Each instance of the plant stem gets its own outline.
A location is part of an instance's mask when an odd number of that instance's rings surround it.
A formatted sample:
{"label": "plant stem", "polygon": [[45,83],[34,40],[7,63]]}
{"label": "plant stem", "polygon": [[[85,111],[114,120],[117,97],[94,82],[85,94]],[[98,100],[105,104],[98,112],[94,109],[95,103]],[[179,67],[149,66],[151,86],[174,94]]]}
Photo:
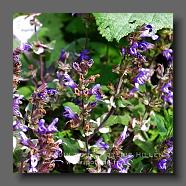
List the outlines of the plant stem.
{"label": "plant stem", "polygon": [[43,84],[44,82],[44,65],[42,57],[42,54],[40,57],[40,78],[42,82]]}
{"label": "plant stem", "polygon": [[[95,129],[93,134],[89,136],[88,141],[90,141],[93,137],[99,130],[101,128],[102,128],[105,123],[114,112],[115,111],[115,107],[112,106],[110,110],[99,126]],[[114,99],[115,101],[115,99],[118,95],[120,92],[123,81],[123,79],[125,71],[124,71],[122,75],[119,80],[116,90],[116,94],[115,94]]]}

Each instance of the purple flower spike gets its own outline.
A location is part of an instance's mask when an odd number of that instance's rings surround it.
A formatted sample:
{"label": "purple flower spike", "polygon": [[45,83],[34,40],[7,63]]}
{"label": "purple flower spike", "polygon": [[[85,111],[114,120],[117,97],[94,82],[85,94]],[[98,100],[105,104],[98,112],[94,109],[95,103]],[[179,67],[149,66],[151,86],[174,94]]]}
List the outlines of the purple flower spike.
{"label": "purple flower spike", "polygon": [[35,173],[39,171],[36,169],[36,167],[37,166],[39,159],[38,161],[38,157],[35,155],[31,155],[30,160],[30,168],[28,172],[31,173]]}
{"label": "purple flower spike", "polygon": [[77,85],[71,78],[68,74],[64,74],[63,77],[63,83],[64,85],[69,87],[73,89],[77,87]]}
{"label": "purple flower spike", "polygon": [[100,90],[100,84],[95,84],[97,85],[93,86],[93,88],[89,90],[89,94],[91,95],[95,95],[96,96],[96,100],[100,100],[102,97]]}
{"label": "purple flower spike", "polygon": [[56,127],[54,126],[58,123],[59,119],[57,118],[56,117],[48,127],[47,129],[47,133],[53,133],[58,131]]}
{"label": "purple flower spike", "polygon": [[45,134],[47,130],[47,128],[45,126],[45,120],[44,119],[40,119],[39,123],[37,124],[39,125],[38,129],[38,133],[41,134]]}
{"label": "purple flower spike", "polygon": [[161,159],[160,161],[159,159],[157,166],[159,170],[161,170],[165,171],[167,168],[167,159]]}
{"label": "purple flower spike", "polygon": [[65,111],[63,112],[63,116],[69,119],[76,119],[77,117],[77,115],[72,111],[70,107],[66,106],[64,108]]}
{"label": "purple flower spike", "polygon": [[113,168],[118,169],[120,173],[127,173],[128,171],[128,167],[129,169],[131,159],[135,156],[131,155],[128,155],[123,157],[122,157],[118,160],[117,161],[113,166]]}
{"label": "purple flower spike", "polygon": [[104,142],[103,143],[103,138],[100,138],[96,143],[95,145],[99,148],[103,150],[107,150],[109,147],[109,145]]}

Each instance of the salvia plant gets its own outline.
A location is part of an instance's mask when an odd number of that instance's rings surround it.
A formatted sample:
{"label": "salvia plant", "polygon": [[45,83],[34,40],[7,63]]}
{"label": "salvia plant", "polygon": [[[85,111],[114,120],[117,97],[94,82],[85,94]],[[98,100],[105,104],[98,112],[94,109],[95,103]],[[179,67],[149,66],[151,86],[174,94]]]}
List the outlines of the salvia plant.
{"label": "salvia plant", "polygon": [[174,139],[173,132],[173,47],[172,14],[135,14],[125,13],[121,14],[105,13],[82,14],[78,13],[68,14],[49,14],[45,13],[27,14],[17,13],[15,17],[15,24],[22,24],[23,29],[17,30],[14,26],[13,72],[13,171],[20,173],[63,173],[67,172],[80,173],[173,173],[173,143]]}

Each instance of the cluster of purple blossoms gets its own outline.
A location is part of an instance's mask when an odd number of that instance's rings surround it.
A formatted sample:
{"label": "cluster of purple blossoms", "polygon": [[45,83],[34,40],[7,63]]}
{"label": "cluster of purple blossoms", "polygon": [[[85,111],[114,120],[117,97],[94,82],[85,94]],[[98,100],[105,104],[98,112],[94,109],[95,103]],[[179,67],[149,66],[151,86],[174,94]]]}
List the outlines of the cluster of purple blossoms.
{"label": "cluster of purple blossoms", "polygon": [[164,101],[172,105],[173,103],[173,94],[172,87],[173,89],[172,84],[172,83],[170,80],[169,82],[164,84],[161,88],[161,92],[163,93],[162,98]]}
{"label": "cluster of purple blossoms", "polygon": [[130,162],[134,156],[130,154],[119,158],[112,167],[113,168],[118,170],[120,174],[121,173],[128,173],[128,170],[130,166]]}
{"label": "cluster of purple blossoms", "polygon": [[[128,49],[124,48],[121,49],[121,52],[122,56],[125,56],[126,52],[127,53],[132,56],[136,58],[145,62],[146,62],[146,60],[145,56],[142,55],[141,52],[144,52],[148,50],[149,49],[150,49],[154,48],[154,44],[148,42],[144,40],[140,41],[131,41],[130,47]],[[145,25],[140,32],[140,36],[138,36],[142,39],[148,37],[153,38],[151,39],[156,40],[158,39],[158,35],[155,34],[155,31],[153,25],[152,25],[148,24],[150,25]]]}
{"label": "cluster of purple blossoms", "polygon": [[165,172],[166,170],[172,166],[172,162],[173,150],[173,137],[170,138],[170,139],[165,142],[165,149],[160,160],[157,163],[157,167],[161,172]]}
{"label": "cluster of purple blossoms", "polygon": [[149,81],[151,77],[153,74],[153,70],[151,69],[146,68],[143,68],[139,69],[137,76],[133,79],[133,80],[135,84],[135,86],[131,91],[130,89],[130,94],[133,95],[133,93],[134,93],[139,90],[139,85],[143,85],[148,81]]}
{"label": "cluster of purple blossoms", "polygon": [[[92,66],[93,62],[93,60],[89,55],[89,51],[85,48],[79,55],[77,59],[73,62],[72,67],[79,75],[80,77],[79,81],[81,82],[78,84],[73,80],[67,72],[57,71],[57,76],[61,85],[65,87],[69,87],[70,88],[74,91],[75,95],[79,97],[77,100],[78,100],[80,106],[82,106],[82,100],[80,102],[80,98],[83,99],[87,100],[86,98],[89,96],[95,95],[95,101],[86,103],[83,103],[84,104],[83,109],[85,109],[90,110],[96,106],[97,101],[101,100],[102,99],[102,95],[100,90],[101,88],[100,84],[93,85],[90,89],[87,88],[89,84],[95,82],[95,78],[99,76],[97,75],[90,76],[87,80],[83,77],[88,73],[88,69]],[[73,123],[76,127],[80,121],[80,119],[78,115],[72,111],[70,107],[66,106],[65,105],[63,116],[68,119],[70,119],[69,123]],[[62,51],[63,55],[66,51]]]}
{"label": "cluster of purple blossoms", "polygon": [[75,62],[74,61],[72,65],[74,69],[75,70],[79,73],[86,74],[87,74],[88,70],[93,64],[94,63],[93,59],[90,58],[89,54],[89,50],[85,49],[80,53],[80,54],[78,58]]}
{"label": "cluster of purple blossoms", "polygon": [[[46,126],[45,121],[44,119],[40,119],[39,124],[38,122],[38,127],[35,131],[38,139],[34,142],[34,139],[29,139],[23,131],[20,132],[20,143],[30,149],[30,153],[34,151],[34,154],[31,154],[29,159],[30,165],[30,167],[28,171],[30,173],[37,173],[35,172],[43,173],[47,173],[51,170],[53,169],[55,160],[61,156],[62,152],[61,148],[58,146],[61,144],[61,140],[55,141],[54,141],[53,137],[53,133],[57,132],[58,131],[55,125],[57,124],[59,118],[55,118],[50,124]],[[40,162],[40,165],[37,164]]]}
{"label": "cluster of purple blossoms", "polygon": [[55,118],[47,128],[45,125],[45,120],[44,119],[40,119],[39,123],[38,124],[38,131],[36,131],[40,134],[43,134],[54,133],[58,131],[55,125],[56,125],[59,120],[58,118]]}

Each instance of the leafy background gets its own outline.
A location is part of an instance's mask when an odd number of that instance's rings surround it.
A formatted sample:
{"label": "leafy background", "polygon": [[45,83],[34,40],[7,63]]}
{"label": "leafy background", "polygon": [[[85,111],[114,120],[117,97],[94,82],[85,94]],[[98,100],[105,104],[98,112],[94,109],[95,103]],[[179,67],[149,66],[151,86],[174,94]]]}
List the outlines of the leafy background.
{"label": "leafy background", "polygon": [[[102,85],[102,89],[105,95],[110,96],[112,93],[108,87],[110,83],[115,84],[119,75],[112,72],[112,69],[120,63],[121,59],[120,50],[122,46],[127,44],[124,37],[136,29],[136,27],[144,24],[145,23],[152,23],[161,35],[161,28],[173,28],[173,14],[169,13],[154,13],[150,14],[136,13],[109,13],[75,14],[77,15],[58,13],[42,13],[38,18],[43,25],[38,34],[38,39],[44,43],[54,47],[54,49],[45,54],[45,71],[55,78],[57,63],[62,47],[63,48],[72,54],[80,52],[83,48],[88,48],[94,61],[94,66],[90,69],[89,74],[94,74],[98,73],[102,76],[96,80]],[[152,153],[156,150],[156,146],[171,134],[173,126],[173,108],[168,109],[162,109],[155,113],[155,115],[150,118],[152,127],[148,132],[143,132],[141,135],[145,138],[145,142],[138,140],[135,141],[132,147],[132,152]],[[123,129],[123,125],[128,125],[132,117],[137,117],[145,114],[145,105],[135,98],[129,101],[119,99],[116,103],[119,115],[114,115],[110,117],[105,126],[110,128],[111,133],[102,134],[102,136],[106,142],[111,144]],[[76,111],[78,111],[75,105],[72,104],[73,99],[70,89],[66,98],[61,98],[57,105],[51,103],[53,110],[48,110],[46,120],[51,121],[53,115],[60,118],[59,132],[55,136],[61,139],[68,145],[63,146],[65,153],[73,154],[78,152],[80,147],[76,140],[72,138],[74,131],[64,130],[63,129],[65,121],[63,117],[61,117],[63,106],[67,105]],[[29,111],[29,107],[28,100],[34,89],[34,87],[31,81],[26,81],[21,83],[18,89],[18,93],[23,94],[26,98],[21,106],[23,114],[25,111],[25,105]],[[22,67],[22,77],[26,79],[32,77],[29,73],[29,65],[33,64],[39,67],[37,55],[30,58],[24,54],[21,58],[23,66]],[[138,173],[145,169],[149,169],[150,163],[150,158],[140,157],[133,161],[132,165],[131,172]],[[106,103],[101,102],[92,114],[92,119],[96,121],[100,117],[101,120],[104,114],[104,113],[108,111]],[[13,43],[13,48],[19,45],[19,41],[14,38]],[[83,172],[83,168],[75,167],[77,172]],[[55,87],[54,82],[49,82],[48,87]],[[19,148],[14,155],[16,160],[19,153]],[[66,169],[66,172],[70,172],[73,167]],[[22,14],[23,13],[14,14],[14,18]],[[35,40],[35,35],[29,41],[31,42]],[[137,127],[134,132],[134,133],[140,131]],[[56,171],[64,172],[60,168]],[[152,172],[157,172],[157,170],[153,168]],[[129,105],[130,110],[126,109]],[[75,136],[79,136],[78,132]]]}

